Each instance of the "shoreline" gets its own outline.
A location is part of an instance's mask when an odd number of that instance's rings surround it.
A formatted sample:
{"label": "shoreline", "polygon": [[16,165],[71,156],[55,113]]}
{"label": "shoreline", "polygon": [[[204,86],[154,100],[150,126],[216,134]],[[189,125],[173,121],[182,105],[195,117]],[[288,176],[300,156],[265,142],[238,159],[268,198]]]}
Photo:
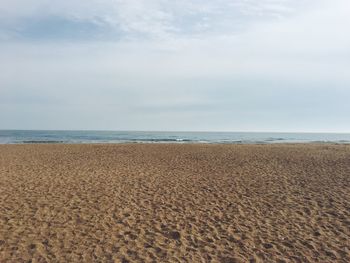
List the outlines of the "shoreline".
{"label": "shoreline", "polygon": [[324,133],[303,133],[249,132],[153,132],[131,131],[127,132],[117,131],[28,131],[24,130],[20,131],[0,131],[0,144],[47,143],[74,144],[112,144],[155,143],[174,143],[185,144],[189,143],[194,144],[202,143],[207,144],[264,144],[299,143],[327,143],[350,144],[350,134]]}
{"label": "shoreline", "polygon": [[0,143],[0,146],[9,145],[67,145],[123,145],[215,145],[219,146],[226,145],[253,145],[251,146],[258,145],[279,145],[283,146],[292,145],[350,145],[350,142],[331,142],[333,141],[327,142],[273,142],[269,143],[265,142],[255,142],[249,143],[243,142],[245,143],[237,142],[230,143],[210,142],[153,142],[95,142],[80,142],[76,143],[68,142],[48,142],[44,141],[42,142],[8,143]]}

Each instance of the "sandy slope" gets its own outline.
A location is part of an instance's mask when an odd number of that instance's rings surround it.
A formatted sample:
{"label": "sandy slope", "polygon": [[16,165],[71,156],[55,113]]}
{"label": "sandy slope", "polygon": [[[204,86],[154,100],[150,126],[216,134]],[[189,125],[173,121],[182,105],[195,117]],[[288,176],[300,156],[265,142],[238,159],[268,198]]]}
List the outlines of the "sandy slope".
{"label": "sandy slope", "polygon": [[32,259],[36,262],[256,262],[350,262],[350,146],[308,145],[148,145],[0,145],[0,262],[20,262]]}

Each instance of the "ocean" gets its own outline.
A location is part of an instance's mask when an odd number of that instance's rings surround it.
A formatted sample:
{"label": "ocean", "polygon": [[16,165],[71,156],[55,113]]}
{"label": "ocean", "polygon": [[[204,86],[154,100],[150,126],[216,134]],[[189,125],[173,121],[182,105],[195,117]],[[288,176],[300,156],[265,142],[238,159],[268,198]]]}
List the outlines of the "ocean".
{"label": "ocean", "polygon": [[333,143],[346,144],[350,143],[350,134],[320,133],[279,133],[257,132],[157,132],[135,131],[56,131],[22,130],[0,130],[0,144],[13,144],[36,143],[69,143],[76,144],[85,143],[210,143],[233,144],[258,144],[285,143]]}

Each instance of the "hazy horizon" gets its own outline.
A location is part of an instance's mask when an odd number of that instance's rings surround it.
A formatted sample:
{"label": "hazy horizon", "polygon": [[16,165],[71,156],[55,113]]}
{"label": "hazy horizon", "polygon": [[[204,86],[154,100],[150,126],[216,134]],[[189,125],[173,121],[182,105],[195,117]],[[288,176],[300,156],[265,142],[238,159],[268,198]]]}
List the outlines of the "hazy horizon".
{"label": "hazy horizon", "polygon": [[102,130],[96,129],[92,130],[88,129],[75,130],[55,129],[0,129],[0,131],[28,131],[41,132],[39,131],[48,132],[141,132],[148,133],[146,132],[153,133],[249,133],[264,134],[262,133],[269,134],[339,134],[350,135],[350,132],[323,132],[301,131],[250,131],[228,130],[223,130],[225,131],[219,130]]}
{"label": "hazy horizon", "polygon": [[124,131],[283,132],[318,133],[350,133],[350,41],[347,27],[350,23],[350,2],[346,0],[325,1],[277,0],[218,0],[214,1],[124,0],[77,0],[67,1],[33,0],[14,0],[0,2],[0,130],[91,130]]}

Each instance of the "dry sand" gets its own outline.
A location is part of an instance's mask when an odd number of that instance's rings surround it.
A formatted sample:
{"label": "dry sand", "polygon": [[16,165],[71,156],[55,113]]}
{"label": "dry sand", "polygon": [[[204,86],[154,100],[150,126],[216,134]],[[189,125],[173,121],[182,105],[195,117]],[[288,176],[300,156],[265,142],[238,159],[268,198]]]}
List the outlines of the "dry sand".
{"label": "dry sand", "polygon": [[350,146],[339,145],[138,145],[0,145],[0,262],[113,262],[350,262]]}

